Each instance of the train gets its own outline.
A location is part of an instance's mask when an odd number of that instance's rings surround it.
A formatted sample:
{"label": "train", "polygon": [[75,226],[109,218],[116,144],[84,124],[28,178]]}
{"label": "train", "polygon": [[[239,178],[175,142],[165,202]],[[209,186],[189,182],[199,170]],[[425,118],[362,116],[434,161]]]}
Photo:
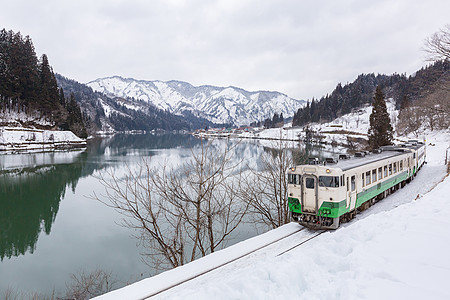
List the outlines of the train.
{"label": "train", "polygon": [[337,229],[341,223],[347,222],[354,218],[357,213],[366,209],[395,191],[403,187],[413,179],[426,161],[426,143],[415,140],[410,140],[406,143],[395,146],[383,146],[370,152],[366,151],[357,152],[352,156],[345,154],[338,155],[338,159],[330,158],[321,161],[317,158],[310,159],[309,164],[294,166],[288,169],[288,205],[292,220],[304,226],[314,229]]}

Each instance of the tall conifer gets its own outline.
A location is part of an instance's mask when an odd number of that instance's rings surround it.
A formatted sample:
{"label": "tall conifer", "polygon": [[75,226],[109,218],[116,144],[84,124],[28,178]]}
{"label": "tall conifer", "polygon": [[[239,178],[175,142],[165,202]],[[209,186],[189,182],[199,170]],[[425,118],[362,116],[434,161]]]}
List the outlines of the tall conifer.
{"label": "tall conifer", "polygon": [[372,149],[378,148],[378,147],[392,144],[393,134],[393,129],[390,121],[390,117],[385,102],[384,95],[380,86],[377,86],[375,93],[373,104],[372,112],[370,116],[370,126],[368,131],[369,145]]}

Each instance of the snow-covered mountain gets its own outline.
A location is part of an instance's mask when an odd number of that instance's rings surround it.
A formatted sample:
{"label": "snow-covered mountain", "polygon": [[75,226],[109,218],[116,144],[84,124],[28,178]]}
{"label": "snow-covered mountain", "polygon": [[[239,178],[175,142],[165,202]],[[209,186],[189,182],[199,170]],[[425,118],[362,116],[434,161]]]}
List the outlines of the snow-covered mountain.
{"label": "snow-covered mountain", "polygon": [[282,113],[285,118],[290,117],[302,106],[307,102],[303,100],[297,100],[278,92],[263,91],[251,92],[235,87],[218,87],[205,85],[196,87],[186,82],[176,81],[145,81],[115,76],[113,77],[101,78],[87,83],[92,89],[110,96],[142,100],[175,114],[182,115],[188,112],[196,116],[204,118],[214,123],[241,125],[249,124],[255,121],[261,121],[271,116],[275,113]]}

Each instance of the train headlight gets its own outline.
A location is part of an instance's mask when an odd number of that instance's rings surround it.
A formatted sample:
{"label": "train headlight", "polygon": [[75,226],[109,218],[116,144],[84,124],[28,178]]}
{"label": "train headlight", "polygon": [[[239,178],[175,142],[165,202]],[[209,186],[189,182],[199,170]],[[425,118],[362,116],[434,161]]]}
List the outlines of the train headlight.
{"label": "train headlight", "polygon": [[295,171],[296,168],[295,167],[291,167],[290,169],[291,171]]}
{"label": "train headlight", "polygon": [[330,169],[326,169],[326,173],[330,173],[332,171]]}

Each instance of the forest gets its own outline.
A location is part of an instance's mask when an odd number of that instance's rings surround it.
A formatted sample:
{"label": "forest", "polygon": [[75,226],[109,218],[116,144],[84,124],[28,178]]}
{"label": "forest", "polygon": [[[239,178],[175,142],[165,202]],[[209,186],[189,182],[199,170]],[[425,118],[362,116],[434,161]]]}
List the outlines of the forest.
{"label": "forest", "polygon": [[29,124],[21,124],[50,129],[70,130],[82,138],[86,138],[87,134],[81,110],[73,94],[68,97],[65,96],[63,90],[58,88],[57,82],[48,58],[45,53],[38,59],[30,36],[23,37],[20,32],[7,31],[3,28],[0,32],[0,112],[10,115],[16,113],[34,117],[33,122],[28,119]]}
{"label": "forest", "polygon": [[[414,74],[407,77],[406,74],[394,74],[389,76],[380,74],[360,74],[353,83],[348,83],[343,86],[340,82],[330,95],[328,94],[319,100],[313,99],[307,103],[307,105],[298,109],[293,118],[293,126],[303,126],[310,122],[320,122],[331,121],[338,117],[348,113],[353,109],[361,107],[363,105],[372,103],[375,90],[377,86],[381,87],[387,99],[392,98],[396,104],[396,108],[402,110],[408,107],[414,107],[417,112],[421,111],[421,117],[427,117],[426,107],[432,110],[433,118],[441,119],[439,113],[433,108],[449,104],[439,102],[435,94],[442,91],[442,82],[449,83],[450,63],[446,60],[440,60],[422,68]],[[449,122],[435,122],[431,121],[431,124],[442,125],[437,127],[447,126]],[[402,115],[400,113],[400,124],[404,124],[407,121],[401,119]],[[445,94],[439,98],[445,100]],[[430,120],[421,120],[428,122]]]}

